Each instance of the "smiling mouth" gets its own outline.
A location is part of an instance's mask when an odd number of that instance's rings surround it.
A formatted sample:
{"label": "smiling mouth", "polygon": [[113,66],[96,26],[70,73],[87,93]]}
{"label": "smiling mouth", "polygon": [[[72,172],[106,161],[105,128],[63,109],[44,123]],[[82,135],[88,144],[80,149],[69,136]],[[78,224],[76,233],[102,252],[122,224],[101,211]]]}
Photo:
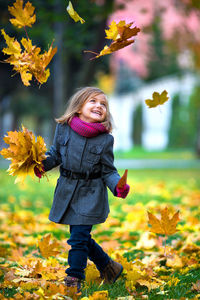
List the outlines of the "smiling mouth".
{"label": "smiling mouth", "polygon": [[92,113],[94,113],[100,116],[102,115],[102,113],[98,111],[92,111]]}

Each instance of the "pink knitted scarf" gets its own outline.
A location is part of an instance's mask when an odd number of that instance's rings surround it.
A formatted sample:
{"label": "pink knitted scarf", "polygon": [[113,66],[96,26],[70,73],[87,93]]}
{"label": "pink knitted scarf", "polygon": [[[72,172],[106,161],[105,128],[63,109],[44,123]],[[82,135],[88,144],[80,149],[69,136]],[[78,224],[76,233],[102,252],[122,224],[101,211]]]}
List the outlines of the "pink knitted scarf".
{"label": "pink knitted scarf", "polygon": [[69,124],[72,129],[80,135],[87,137],[94,137],[100,134],[108,132],[108,131],[105,127],[105,126],[100,123],[89,123],[82,120],[79,117],[75,116],[74,116]]}

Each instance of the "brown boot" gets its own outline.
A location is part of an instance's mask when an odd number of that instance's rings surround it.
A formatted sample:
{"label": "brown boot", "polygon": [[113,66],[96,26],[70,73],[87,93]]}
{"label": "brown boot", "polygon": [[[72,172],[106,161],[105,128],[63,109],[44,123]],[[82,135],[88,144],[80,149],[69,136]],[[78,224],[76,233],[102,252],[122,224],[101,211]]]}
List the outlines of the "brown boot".
{"label": "brown boot", "polygon": [[68,287],[73,287],[77,288],[77,293],[80,293],[81,291],[81,280],[79,278],[73,277],[72,277],[68,275],[68,276],[64,278],[65,285]]}
{"label": "brown boot", "polygon": [[101,273],[101,278],[104,279],[104,283],[114,283],[118,278],[121,274],[123,270],[123,268],[121,264],[112,260],[111,259],[105,268]]}

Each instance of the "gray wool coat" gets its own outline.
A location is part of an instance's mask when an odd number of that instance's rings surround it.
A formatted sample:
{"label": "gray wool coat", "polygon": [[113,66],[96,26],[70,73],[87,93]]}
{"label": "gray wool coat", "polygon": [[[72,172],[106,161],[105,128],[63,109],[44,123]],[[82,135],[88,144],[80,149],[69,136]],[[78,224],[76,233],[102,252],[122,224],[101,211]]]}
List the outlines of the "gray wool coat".
{"label": "gray wool coat", "polygon": [[115,188],[120,178],[120,177],[113,163],[114,159],[113,152],[113,136],[107,133],[101,134],[95,137],[87,138],[78,134],[70,128],[70,126],[66,124],[57,124],[53,144],[47,154],[47,158],[43,161],[45,172],[59,165],[74,172],[97,172],[101,171],[101,177],[94,179],[73,179],[65,177],[60,174],[55,190],[53,203],[50,211],[49,218],[51,221],[62,224],[79,225],[91,225],[101,223],[105,221],[109,213],[107,186],[115,196]]}

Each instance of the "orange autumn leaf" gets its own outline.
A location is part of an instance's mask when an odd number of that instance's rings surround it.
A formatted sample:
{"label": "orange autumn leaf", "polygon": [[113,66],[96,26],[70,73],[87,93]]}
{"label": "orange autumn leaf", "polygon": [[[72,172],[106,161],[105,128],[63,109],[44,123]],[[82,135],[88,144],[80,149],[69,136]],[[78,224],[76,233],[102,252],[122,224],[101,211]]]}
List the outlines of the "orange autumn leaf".
{"label": "orange autumn leaf", "polygon": [[117,185],[118,188],[122,188],[126,185],[127,181],[127,178],[128,170],[126,169],[123,175],[120,179]]}
{"label": "orange autumn leaf", "polygon": [[38,240],[38,245],[41,253],[44,258],[48,258],[48,257],[57,255],[60,252],[55,249],[58,249],[59,245],[57,241],[53,240],[51,240],[51,234],[46,234],[39,242]]}
{"label": "orange autumn leaf", "polygon": [[105,300],[109,299],[108,296],[108,291],[106,290],[101,290],[103,291],[98,291],[94,292],[90,297],[89,295],[89,300]]}
{"label": "orange autumn leaf", "polygon": [[154,92],[152,96],[153,99],[146,99],[145,102],[149,108],[152,108],[157,106],[160,105],[164,104],[169,98],[167,95],[168,94],[166,90],[164,90],[160,95],[158,92]]}
{"label": "orange autumn leaf", "polygon": [[114,20],[110,25],[108,30],[105,30],[106,34],[106,39],[111,39],[112,41],[109,47],[106,45],[102,51],[101,50],[99,54],[91,51],[84,51],[86,52],[90,52],[95,54],[96,56],[91,59],[97,58],[101,56],[109,54],[119,50],[133,43],[134,43],[134,39],[130,39],[137,35],[138,32],[140,32],[140,28],[136,27],[131,28],[133,22],[128,23],[127,25],[125,21],[121,21],[117,24]]}
{"label": "orange autumn leaf", "polygon": [[7,132],[8,135],[4,137],[5,143],[9,144],[9,148],[3,148],[0,153],[5,159],[12,160],[8,170],[9,174],[13,176],[17,176],[15,183],[22,181],[22,183],[29,174],[33,178],[35,177],[34,168],[37,167],[42,174],[44,174],[42,162],[45,158],[46,146],[42,137],[37,137],[37,142],[35,137],[32,132],[27,129],[22,125],[22,131],[16,132],[18,131],[11,131]]}
{"label": "orange autumn leaf", "polygon": [[28,0],[23,9],[23,0],[16,0],[16,2],[10,8],[8,5],[8,9],[10,13],[15,17],[9,20],[15,26],[19,28],[21,28],[25,26],[31,27],[35,22],[36,20],[36,16],[34,13],[35,8],[32,5]]}
{"label": "orange autumn leaf", "polygon": [[160,220],[152,214],[153,213],[148,212],[148,216],[149,218],[148,223],[152,226],[150,231],[158,234],[171,235],[177,232],[178,231],[176,228],[177,223],[180,221],[179,216],[179,212],[177,211],[170,220],[169,216],[169,212],[167,207],[161,211],[161,220]]}
{"label": "orange autumn leaf", "polygon": [[197,280],[196,283],[192,283],[192,290],[197,290],[195,291],[200,292],[200,280]]}

